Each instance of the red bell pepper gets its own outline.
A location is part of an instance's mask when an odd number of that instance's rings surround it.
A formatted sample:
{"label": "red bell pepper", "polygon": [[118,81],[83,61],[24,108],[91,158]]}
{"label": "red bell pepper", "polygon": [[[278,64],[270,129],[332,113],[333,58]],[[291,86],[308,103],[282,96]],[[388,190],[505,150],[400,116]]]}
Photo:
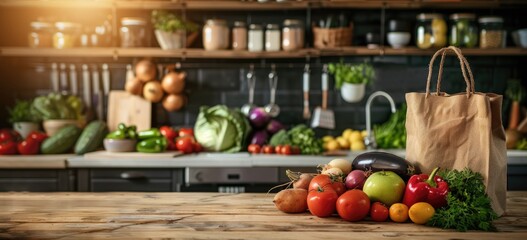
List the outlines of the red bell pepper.
{"label": "red bell pepper", "polygon": [[406,187],[405,192],[403,199],[403,203],[409,207],[418,202],[426,202],[432,205],[436,209],[447,205],[447,201],[446,198],[449,191],[448,183],[443,180],[440,176],[435,176],[439,168],[435,168],[430,175],[425,174],[413,175],[409,180]]}
{"label": "red bell pepper", "polygon": [[18,143],[17,147],[18,151],[21,155],[33,155],[38,154],[40,147],[40,142],[37,140],[30,137],[26,138],[28,139],[22,141]]}

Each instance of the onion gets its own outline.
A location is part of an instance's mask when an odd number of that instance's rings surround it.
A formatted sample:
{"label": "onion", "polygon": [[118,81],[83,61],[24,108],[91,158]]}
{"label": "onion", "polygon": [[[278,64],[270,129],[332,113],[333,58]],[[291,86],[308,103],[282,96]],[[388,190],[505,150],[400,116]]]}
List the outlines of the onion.
{"label": "onion", "polygon": [[255,108],[250,112],[249,117],[251,123],[254,127],[259,128],[263,127],[270,121],[270,117],[266,111],[262,108]]}
{"label": "onion", "polygon": [[310,183],[313,178],[313,175],[308,173],[302,173],[297,180],[293,182],[293,187],[296,188],[300,188],[308,190],[309,186]]}
{"label": "onion", "polygon": [[184,72],[179,73],[173,72],[169,72],[171,73],[166,74],[163,79],[162,82],[162,87],[165,92],[169,94],[178,94],[182,92],[185,86],[185,81],[186,73]]}
{"label": "onion", "polygon": [[333,159],[333,160],[329,162],[326,166],[326,168],[337,168],[341,169],[343,174],[346,175],[351,171],[352,167],[352,166],[351,162],[344,159]]}
{"label": "onion", "polygon": [[147,82],[153,80],[156,76],[156,67],[154,63],[151,61],[146,59],[140,61],[136,64],[135,69],[136,77],[140,80],[144,82]]}
{"label": "onion", "polygon": [[255,131],[251,139],[251,144],[256,144],[261,146],[265,144],[267,142],[268,138],[268,134],[265,130]]}
{"label": "onion", "polygon": [[143,97],[147,100],[151,102],[159,102],[162,98],[164,94],[161,85],[158,81],[151,81],[146,83],[143,89]]}
{"label": "onion", "polygon": [[128,80],[125,84],[125,90],[129,93],[133,95],[141,95],[143,91],[143,84],[139,79],[135,78]]}
{"label": "onion", "polygon": [[346,176],[345,180],[345,184],[348,189],[362,189],[365,181],[366,181],[367,177],[367,173],[361,170],[353,170]]}
{"label": "onion", "polygon": [[183,95],[179,94],[170,94],[166,96],[162,103],[164,109],[170,112],[171,111],[176,111],[180,109],[184,106],[185,102],[185,98]]}
{"label": "onion", "polygon": [[279,121],[273,119],[268,123],[266,128],[267,130],[270,134],[274,134],[279,131],[285,128]]}
{"label": "onion", "polygon": [[336,177],[344,175],[342,170],[340,168],[332,167],[334,168],[330,168],[324,169],[321,173],[321,174],[333,176],[338,176]]}

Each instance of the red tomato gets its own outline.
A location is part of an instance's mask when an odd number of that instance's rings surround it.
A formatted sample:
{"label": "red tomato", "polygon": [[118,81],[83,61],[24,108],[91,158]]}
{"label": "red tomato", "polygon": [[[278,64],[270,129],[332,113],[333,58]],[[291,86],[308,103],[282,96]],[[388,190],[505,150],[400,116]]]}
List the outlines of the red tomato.
{"label": "red tomato", "polygon": [[316,190],[317,190],[320,188],[331,187],[332,189],[332,182],[329,176],[327,175],[319,174],[321,175],[314,176],[309,185],[309,191]]}
{"label": "red tomato", "polygon": [[167,141],[167,150],[178,150],[176,143],[173,139],[166,139]]}
{"label": "red tomato", "polygon": [[273,154],[275,152],[273,147],[269,145],[264,145],[262,149],[263,153],[268,154]]}
{"label": "red tomato", "polygon": [[299,147],[297,146],[292,146],[292,154],[296,155],[301,154],[301,151]]}
{"label": "red tomato", "polygon": [[337,211],[340,217],[348,221],[358,221],[364,219],[368,215],[370,208],[370,200],[366,194],[362,190],[352,189],[354,190],[349,190],[340,196],[337,201],[336,206]]}
{"label": "red tomato", "polygon": [[292,154],[292,150],[290,145],[286,145],[282,147],[281,150],[281,154],[286,155],[290,155]]}
{"label": "red tomato", "polygon": [[179,130],[179,137],[190,136],[194,137],[194,132],[192,128],[182,128],[180,129]]}
{"label": "red tomato", "polygon": [[276,154],[281,154],[282,145],[276,145],[274,150]]}
{"label": "red tomato", "polygon": [[20,137],[19,133],[11,129],[0,129],[0,142],[10,141],[14,141],[15,142],[19,140],[20,138]]}
{"label": "red tomato", "polygon": [[174,141],[178,136],[178,132],[171,127],[169,126],[163,126],[159,128],[160,132],[167,140],[171,140]]}
{"label": "red tomato", "polygon": [[181,151],[186,154],[188,153],[192,153],[193,151],[194,139],[191,137],[185,136],[187,137],[179,137],[176,141],[176,146],[177,150]]}
{"label": "red tomato", "polygon": [[197,142],[195,142],[193,146],[194,150],[194,152],[198,153],[203,151],[203,147]]}
{"label": "red tomato", "polygon": [[337,193],[329,186],[324,188],[320,188],[316,190],[309,191],[308,197],[307,198],[307,202],[309,210],[312,214],[318,217],[329,217],[334,213],[336,208],[336,204],[338,197]]}
{"label": "red tomato", "polygon": [[18,143],[17,147],[18,151],[21,155],[33,155],[38,153],[40,148],[40,142],[32,138],[27,138],[27,139],[22,141]]}
{"label": "red tomato", "polygon": [[5,142],[0,142],[0,155],[12,155],[17,153],[17,146],[16,142],[12,141],[3,141]]}
{"label": "red tomato", "polygon": [[333,182],[331,185],[332,187],[339,196],[343,194],[347,189],[344,183],[342,182]]}
{"label": "red tomato", "polygon": [[261,147],[257,144],[250,144],[248,147],[248,152],[255,154],[256,154],[260,153]]}
{"label": "red tomato", "polygon": [[31,138],[35,140],[40,143],[42,142],[48,137],[47,134],[46,134],[42,132],[36,131],[32,131],[28,136],[27,138]]}
{"label": "red tomato", "polygon": [[371,206],[370,213],[371,219],[374,221],[379,222],[383,222],[387,220],[389,216],[389,211],[387,207],[383,204],[379,202],[374,202]]}

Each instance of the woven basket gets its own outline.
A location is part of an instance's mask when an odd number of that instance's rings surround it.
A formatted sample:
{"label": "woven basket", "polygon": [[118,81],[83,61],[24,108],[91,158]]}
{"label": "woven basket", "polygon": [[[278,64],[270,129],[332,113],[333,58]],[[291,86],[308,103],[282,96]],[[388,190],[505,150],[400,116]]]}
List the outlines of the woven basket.
{"label": "woven basket", "polygon": [[313,35],[314,43],[313,43],[316,48],[325,48],[336,47],[351,46],[352,41],[353,29],[353,24],[350,24],[350,26],[346,28],[323,28],[313,27]]}

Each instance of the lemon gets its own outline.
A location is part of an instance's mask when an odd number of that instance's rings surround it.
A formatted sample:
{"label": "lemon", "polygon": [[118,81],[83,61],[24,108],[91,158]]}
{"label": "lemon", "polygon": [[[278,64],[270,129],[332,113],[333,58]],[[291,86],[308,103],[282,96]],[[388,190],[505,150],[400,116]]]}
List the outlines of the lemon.
{"label": "lemon", "polygon": [[353,131],[349,137],[348,139],[350,142],[359,141],[363,141],[363,138],[360,131]]}
{"label": "lemon", "polygon": [[367,130],[363,130],[362,132],[361,130],[361,136],[364,138],[368,136],[368,134]]}
{"label": "lemon", "polygon": [[409,209],[408,214],[413,223],[420,224],[424,224],[430,220],[434,214],[435,213],[435,209],[429,203],[424,202],[420,202],[413,204]]}
{"label": "lemon", "polygon": [[349,129],[345,129],[342,134],[342,137],[346,138],[347,140],[353,131],[353,129],[347,128]]}
{"label": "lemon", "polygon": [[324,143],[334,140],[334,137],[329,135],[325,136],[322,138],[322,139]]}
{"label": "lemon", "polygon": [[350,147],[350,142],[345,138],[341,136],[342,137],[339,137],[335,140],[338,142],[341,149],[349,149]]}
{"label": "lemon", "polygon": [[351,142],[351,145],[350,150],[352,151],[356,151],[365,150],[366,148],[366,147],[363,141],[355,141]]}
{"label": "lemon", "polygon": [[326,146],[328,151],[332,151],[337,150],[339,149],[339,145],[338,141],[334,140],[332,140],[328,142],[327,141]]}
{"label": "lemon", "polygon": [[427,49],[431,47],[432,45],[432,38],[430,33],[426,33],[422,35],[418,35],[417,46],[422,49]]}

